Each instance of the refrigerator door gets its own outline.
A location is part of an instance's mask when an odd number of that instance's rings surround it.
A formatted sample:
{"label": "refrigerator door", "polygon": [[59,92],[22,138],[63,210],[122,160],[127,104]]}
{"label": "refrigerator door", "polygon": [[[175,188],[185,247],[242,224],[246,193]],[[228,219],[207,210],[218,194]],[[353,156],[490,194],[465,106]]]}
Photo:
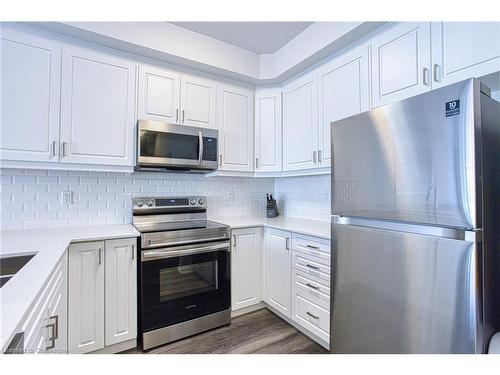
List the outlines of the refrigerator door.
{"label": "refrigerator door", "polygon": [[477,304],[479,300],[477,284],[478,275],[474,272],[479,250],[476,242],[428,235],[334,223],[332,227],[332,275],[331,352],[336,353],[475,353],[483,350],[477,337],[478,321]]}
{"label": "refrigerator door", "polygon": [[464,228],[475,228],[481,225],[476,219],[476,184],[476,163],[480,162],[476,157],[474,124],[477,113],[476,92],[480,89],[478,81],[468,80],[450,86],[332,123],[331,128],[332,154],[332,214],[338,215],[373,218]]}

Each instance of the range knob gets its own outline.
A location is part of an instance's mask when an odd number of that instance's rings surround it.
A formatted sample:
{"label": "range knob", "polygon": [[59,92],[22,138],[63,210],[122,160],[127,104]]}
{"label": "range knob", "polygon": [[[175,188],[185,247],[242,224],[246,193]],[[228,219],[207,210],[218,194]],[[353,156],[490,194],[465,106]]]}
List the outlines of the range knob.
{"label": "range knob", "polygon": [[198,203],[199,205],[203,205],[204,204],[204,200],[200,198],[199,200],[198,198]]}
{"label": "range knob", "polygon": [[152,200],[148,200],[147,203],[146,203],[148,207],[152,207],[154,205],[154,201]]}
{"label": "range knob", "polygon": [[142,200],[138,200],[140,201],[136,201],[136,206],[138,207],[142,207],[144,203],[143,202]]}
{"label": "range knob", "polygon": [[195,205],[196,204],[196,200],[194,199],[190,199],[189,203],[191,204],[189,205]]}

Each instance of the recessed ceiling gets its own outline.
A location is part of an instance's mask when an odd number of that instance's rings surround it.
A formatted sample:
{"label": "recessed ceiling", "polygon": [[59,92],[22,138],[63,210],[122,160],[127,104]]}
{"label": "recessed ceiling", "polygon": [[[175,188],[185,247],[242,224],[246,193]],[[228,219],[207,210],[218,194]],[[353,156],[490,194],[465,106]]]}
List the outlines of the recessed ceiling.
{"label": "recessed ceiling", "polygon": [[258,54],[274,53],[307,27],[313,22],[170,22],[176,25],[234,45]]}

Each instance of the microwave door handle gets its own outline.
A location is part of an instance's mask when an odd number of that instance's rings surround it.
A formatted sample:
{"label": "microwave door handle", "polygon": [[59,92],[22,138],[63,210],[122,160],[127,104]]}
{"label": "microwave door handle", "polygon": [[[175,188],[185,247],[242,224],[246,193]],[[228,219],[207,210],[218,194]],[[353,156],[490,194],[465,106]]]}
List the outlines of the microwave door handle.
{"label": "microwave door handle", "polygon": [[198,164],[199,165],[203,164],[202,163],[203,153],[203,135],[201,131],[198,132],[199,146]]}

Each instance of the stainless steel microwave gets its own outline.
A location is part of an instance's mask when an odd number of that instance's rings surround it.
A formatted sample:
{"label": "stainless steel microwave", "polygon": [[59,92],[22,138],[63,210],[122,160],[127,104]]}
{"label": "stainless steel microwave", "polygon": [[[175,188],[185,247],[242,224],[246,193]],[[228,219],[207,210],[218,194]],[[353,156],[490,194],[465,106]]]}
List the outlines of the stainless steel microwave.
{"label": "stainless steel microwave", "polygon": [[137,151],[137,157],[136,170],[151,170],[200,172],[204,173],[216,170],[218,166],[217,156],[218,154],[218,131],[213,129],[209,129],[151,121],[138,120]]}

